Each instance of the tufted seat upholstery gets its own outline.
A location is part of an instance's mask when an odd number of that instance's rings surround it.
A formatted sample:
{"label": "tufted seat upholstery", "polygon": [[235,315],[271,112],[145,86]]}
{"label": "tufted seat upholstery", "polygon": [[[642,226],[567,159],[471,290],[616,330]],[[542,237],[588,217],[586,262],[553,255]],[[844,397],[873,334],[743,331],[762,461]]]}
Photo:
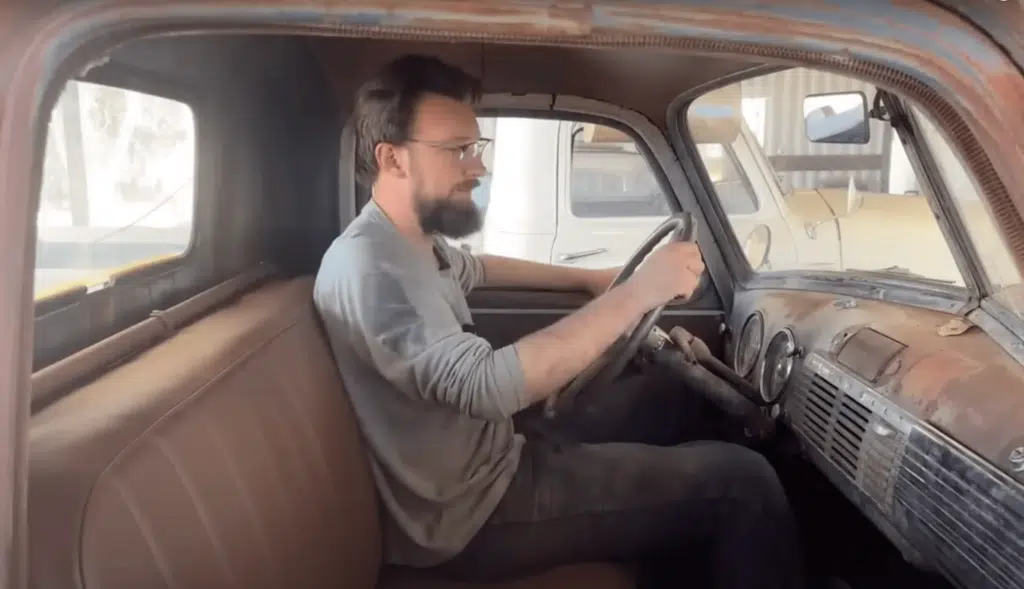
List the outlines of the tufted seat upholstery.
{"label": "tufted seat upholstery", "polygon": [[[420,570],[381,568],[380,514],[364,448],[311,301],[311,278],[269,284],[185,327],[43,409],[31,420],[29,504],[30,544],[30,586],[39,589],[110,589],[317,588],[471,589],[479,585],[452,583]],[[613,565],[580,564],[494,587],[503,589],[628,588],[634,584],[628,574]]]}

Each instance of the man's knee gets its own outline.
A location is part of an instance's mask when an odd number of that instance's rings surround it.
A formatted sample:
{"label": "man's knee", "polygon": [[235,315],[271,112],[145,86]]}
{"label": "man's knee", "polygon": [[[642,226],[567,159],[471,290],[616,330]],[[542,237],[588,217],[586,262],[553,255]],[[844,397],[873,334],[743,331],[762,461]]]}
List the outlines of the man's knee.
{"label": "man's knee", "polygon": [[701,442],[682,447],[699,447],[704,470],[704,480],[714,487],[713,492],[723,498],[732,498],[746,503],[753,502],[761,504],[778,504],[787,502],[784,491],[775,469],[765,457],[753,450],[737,444],[722,442]]}

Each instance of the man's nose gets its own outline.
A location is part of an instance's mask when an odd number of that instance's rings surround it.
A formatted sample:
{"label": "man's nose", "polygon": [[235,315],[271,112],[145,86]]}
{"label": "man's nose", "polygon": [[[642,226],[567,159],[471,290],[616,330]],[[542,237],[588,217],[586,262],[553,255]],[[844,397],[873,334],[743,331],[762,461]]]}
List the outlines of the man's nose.
{"label": "man's nose", "polygon": [[484,165],[482,157],[478,156],[477,157],[469,158],[466,163],[466,176],[473,178],[478,178],[487,175],[488,171]]}

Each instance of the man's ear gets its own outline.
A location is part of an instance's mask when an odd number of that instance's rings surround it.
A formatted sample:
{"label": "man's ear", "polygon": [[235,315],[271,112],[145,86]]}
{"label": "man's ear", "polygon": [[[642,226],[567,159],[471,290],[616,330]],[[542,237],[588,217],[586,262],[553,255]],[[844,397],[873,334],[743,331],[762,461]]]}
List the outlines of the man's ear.
{"label": "man's ear", "polygon": [[400,178],[405,178],[407,174],[404,153],[398,148],[392,144],[386,143],[379,143],[375,149],[375,156],[379,168],[382,173],[388,173],[396,176]]}

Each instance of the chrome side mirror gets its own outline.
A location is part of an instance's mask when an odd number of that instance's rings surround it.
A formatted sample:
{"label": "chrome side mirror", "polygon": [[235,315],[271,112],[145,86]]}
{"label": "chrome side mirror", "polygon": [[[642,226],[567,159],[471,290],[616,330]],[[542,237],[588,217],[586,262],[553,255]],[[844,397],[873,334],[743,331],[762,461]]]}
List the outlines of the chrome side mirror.
{"label": "chrome side mirror", "polygon": [[844,144],[867,144],[870,139],[869,114],[866,95],[860,91],[810,95],[805,97],[803,105],[806,138],[813,143]]}

